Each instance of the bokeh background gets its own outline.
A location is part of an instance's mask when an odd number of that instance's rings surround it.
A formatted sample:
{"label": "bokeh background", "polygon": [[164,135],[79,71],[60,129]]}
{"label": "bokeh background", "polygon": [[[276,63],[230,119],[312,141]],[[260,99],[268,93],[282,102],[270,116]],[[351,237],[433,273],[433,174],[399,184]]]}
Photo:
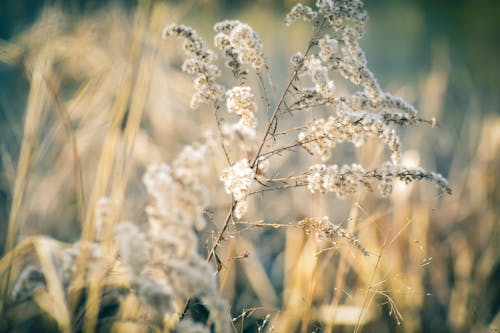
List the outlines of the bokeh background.
{"label": "bokeh background", "polygon": [[[257,309],[241,326],[242,331],[254,332],[266,314],[282,314],[274,323],[293,330],[298,324],[287,318],[300,317],[294,309],[301,306],[293,298],[312,278],[318,286],[312,294],[312,307],[319,309],[310,329],[327,329],[332,325],[319,310],[326,304],[359,305],[368,282],[358,276],[381,270],[379,297],[387,291],[403,315],[402,325],[390,315],[391,303],[383,296],[374,299],[373,319],[364,327],[364,331],[465,332],[496,331],[500,330],[500,250],[499,246],[500,104],[500,2],[483,0],[434,1],[379,0],[366,2],[369,18],[362,45],[371,68],[384,90],[403,97],[418,108],[424,118],[437,117],[441,126],[435,129],[421,127],[402,130],[403,148],[429,170],[436,170],[448,178],[455,194],[444,199],[425,186],[412,188],[410,193],[385,201],[371,198],[362,201],[363,213],[356,230],[362,242],[372,249],[382,248],[382,235],[398,235],[397,241],[385,250],[386,263],[374,267],[372,261],[360,268],[343,254],[324,258],[323,276],[317,279],[291,269],[290,257],[298,258],[294,265],[306,271],[300,258],[308,251],[308,240],[296,232],[279,229],[234,228],[234,234],[243,250],[230,242],[224,249],[227,259],[249,251],[249,259],[233,263],[222,276],[222,293],[231,301],[234,317],[246,309]],[[33,71],[42,52],[49,52],[55,64],[46,75],[50,87],[45,92],[47,100],[37,133],[24,187],[24,197],[19,209],[17,238],[44,233],[67,243],[77,240],[81,233],[72,155],[64,124],[55,110],[61,105],[72,115],[69,123],[78,143],[85,193],[90,193],[101,147],[122,82],[127,81],[128,69],[134,78],[144,71],[150,73],[141,78],[147,88],[143,93],[144,113],[136,139],[124,217],[139,221],[144,218],[145,194],[139,177],[149,162],[170,161],[184,145],[200,138],[200,129],[211,128],[210,114],[187,110],[191,89],[190,78],[177,71],[184,57],[178,43],[161,41],[160,32],[165,23],[180,22],[194,26],[206,40],[211,41],[213,23],[224,19],[235,18],[250,24],[261,35],[275,86],[280,87],[289,75],[289,55],[303,48],[309,32],[303,23],[289,29],[282,24],[284,16],[295,1],[179,1],[157,2],[145,23],[137,19],[138,5],[135,1],[19,1],[0,1],[0,243],[4,245],[28,109],[35,113],[29,103]],[[274,211],[273,221],[297,221],[307,208],[291,213],[284,203],[291,199],[282,195],[283,202],[259,203],[262,212]],[[155,56],[143,68],[129,47],[137,36],[144,40],[141,51]],[[336,219],[346,224],[352,213],[351,203],[336,204]],[[375,237],[369,223],[376,223],[383,231]],[[352,331],[353,322],[341,323],[339,330]],[[370,161],[370,151],[362,151],[358,158]],[[139,85],[128,91],[131,101]],[[340,288],[346,293],[336,297]]]}

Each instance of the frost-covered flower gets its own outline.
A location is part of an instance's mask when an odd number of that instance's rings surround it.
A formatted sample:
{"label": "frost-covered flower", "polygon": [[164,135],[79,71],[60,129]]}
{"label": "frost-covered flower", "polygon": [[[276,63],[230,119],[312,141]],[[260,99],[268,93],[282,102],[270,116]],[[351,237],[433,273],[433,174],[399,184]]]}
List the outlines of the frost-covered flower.
{"label": "frost-covered flower", "polygon": [[[248,74],[247,70],[243,68],[243,65],[240,60],[238,55],[238,51],[231,43],[230,37],[226,33],[220,32],[214,37],[214,43],[216,47],[222,51],[227,59],[226,66],[232,70],[234,76],[243,80],[245,80],[247,74]],[[216,32],[218,26],[215,26]],[[222,31],[226,29],[221,28]]]}
{"label": "frost-covered flower", "polygon": [[215,83],[215,79],[220,75],[220,71],[215,62],[217,58],[215,54],[211,50],[207,49],[205,43],[195,30],[187,26],[175,24],[172,24],[165,27],[163,31],[164,38],[168,36],[175,36],[183,38],[184,42],[183,46],[187,54],[192,56],[183,63],[182,70],[185,72],[196,76],[194,82],[195,91],[190,103],[190,107],[194,109],[198,107],[201,103],[215,102],[221,99],[224,93],[225,89],[222,85]]}
{"label": "frost-covered flower", "polygon": [[199,143],[194,143],[193,145],[185,147],[176,160],[174,160],[171,166],[166,164],[151,164],[148,169],[143,178],[145,184],[151,199],[151,202],[146,209],[150,219],[151,228],[154,229],[154,234],[162,231],[166,223],[170,224],[185,224],[200,230],[205,226],[205,221],[203,215],[204,210],[207,204],[207,188],[201,183],[201,178],[207,171],[206,160],[207,154],[210,150],[207,145]]}
{"label": "frost-covered flower", "polygon": [[237,202],[233,211],[234,215],[236,218],[240,218],[244,216],[247,212],[249,207],[248,198],[245,198]]}
{"label": "frost-covered flower", "polygon": [[365,177],[374,178],[379,180],[378,188],[382,195],[387,196],[392,193],[393,185],[394,180],[399,180],[405,183],[409,183],[416,180],[426,180],[435,183],[439,190],[451,194],[452,191],[446,180],[441,174],[427,171],[420,167],[411,167],[392,164],[394,163],[386,162],[381,168],[370,171],[365,174]]}
{"label": "frost-covered flower", "polygon": [[331,116],[326,120],[321,118],[308,125],[306,130],[299,133],[298,138],[299,141],[305,149],[314,154],[318,154],[324,162],[330,157],[332,149],[339,143],[345,141],[349,141],[357,145],[364,143],[368,137],[377,137],[387,144],[392,153],[392,158],[395,163],[399,160],[400,154],[400,141],[393,128],[389,127],[385,122],[378,114],[370,113],[359,113],[345,111],[339,112],[337,116]]}
{"label": "frost-covered flower", "polygon": [[[217,23],[214,28],[216,31],[225,35],[220,35],[216,39],[216,43],[218,47],[225,50],[229,50],[230,53],[237,55],[238,61],[243,64],[250,64],[254,69],[259,70],[263,67],[264,63],[263,46],[260,38],[258,35],[249,25],[234,20],[232,21],[225,21]],[[225,40],[227,38],[230,45],[228,46]]]}
{"label": "frost-covered flower", "polygon": [[138,276],[144,269],[151,258],[151,252],[152,250],[151,245],[148,241],[146,235],[133,223],[129,221],[122,221],[116,225],[115,232],[115,240],[120,255],[120,259],[127,265],[135,276]]}
{"label": "frost-covered flower", "polygon": [[250,186],[255,176],[254,171],[250,167],[248,160],[242,159],[234,164],[234,165],[225,169],[222,174],[221,179],[224,183],[225,189],[228,194],[232,194],[237,201],[244,199],[248,195]]}
{"label": "frost-covered flower", "polygon": [[306,218],[298,223],[300,227],[304,230],[306,234],[314,234],[318,239],[323,240],[328,240],[336,244],[336,239],[343,238],[350,242],[353,246],[357,248],[363,255],[368,256],[369,254],[356,237],[345,229],[339,225],[331,222],[330,221],[328,216],[324,216],[323,218]]}
{"label": "frost-covered flower", "polygon": [[320,59],[312,55],[310,55],[305,58],[304,65],[307,70],[307,74],[311,77],[312,81],[314,82],[316,91],[326,99],[334,97],[334,93],[335,87],[334,83],[329,77],[328,73],[328,69],[322,64]]}
{"label": "frost-covered flower", "polygon": [[309,190],[313,193],[320,192],[320,193],[335,192],[339,198],[343,199],[357,192],[361,185],[366,185],[366,182],[363,178],[365,171],[360,165],[356,164],[339,166],[337,165],[326,166],[323,164],[316,164],[309,168],[307,180]]}
{"label": "frost-covered flower", "polygon": [[248,205],[246,202],[249,191],[255,175],[255,173],[249,164],[248,160],[242,159],[234,164],[233,166],[224,169],[221,179],[223,181],[226,192],[233,195],[234,199],[238,202],[242,201],[235,214],[237,218],[242,217],[246,213]]}
{"label": "frost-covered flower", "polygon": [[320,50],[319,54],[318,54],[322,61],[326,62],[327,61],[338,51],[338,41],[334,38],[329,37],[331,36],[325,35],[323,38],[319,39],[318,44]]}
{"label": "frost-covered flower", "polygon": [[285,25],[289,26],[296,21],[300,19],[304,20],[305,21],[310,21],[314,19],[317,15],[317,11],[316,13],[311,7],[299,3],[294,6],[286,16],[285,21]]}
{"label": "frost-covered flower", "polygon": [[251,91],[251,88],[247,86],[236,86],[226,92],[227,97],[226,102],[227,109],[229,113],[235,113],[241,116],[241,120],[243,124],[251,128],[255,129],[257,124],[255,113],[257,109],[257,105],[254,101],[254,96]]}

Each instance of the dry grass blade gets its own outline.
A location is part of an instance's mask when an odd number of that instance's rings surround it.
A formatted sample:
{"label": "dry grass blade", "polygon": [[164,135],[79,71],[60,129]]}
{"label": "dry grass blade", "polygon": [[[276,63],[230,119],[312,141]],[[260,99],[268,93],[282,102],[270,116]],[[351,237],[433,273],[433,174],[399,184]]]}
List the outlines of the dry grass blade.
{"label": "dry grass blade", "polygon": [[[111,123],[105,138],[92,193],[90,199],[85,222],[82,233],[82,241],[87,242],[94,239],[96,230],[94,213],[100,198],[104,197],[109,184],[113,185],[114,194],[118,196],[117,200],[122,196],[126,186],[126,180],[123,176],[123,172],[114,173],[117,164],[116,157],[121,155],[119,150],[122,137],[122,128],[125,123],[126,145],[126,154],[130,154],[134,137],[140,122],[144,99],[147,89],[141,94],[133,95],[133,79],[136,74],[136,63],[140,57],[142,41],[146,32],[146,23],[149,18],[150,8],[150,1],[142,1],[137,9],[134,24],[134,38],[130,46],[126,71],[115,97]],[[100,284],[101,279],[96,275],[90,281],[84,325],[84,332],[92,333],[96,327],[99,306]],[[89,254],[86,250],[82,250],[78,257],[75,275],[75,283],[83,278],[83,270],[88,264]],[[117,212],[115,207],[111,212],[110,225],[103,227],[105,239],[109,242]],[[127,118],[127,112],[132,96],[140,96],[142,102],[132,98],[131,118]],[[114,257],[110,244],[105,248],[108,254],[109,261]],[[76,306],[76,300],[80,298],[77,292],[74,299],[70,300],[72,307]],[[138,77],[142,79],[144,74],[139,73]],[[138,70],[144,70],[144,66],[140,66]],[[137,83],[144,84],[143,80]]]}
{"label": "dry grass blade", "polygon": [[[13,249],[17,239],[18,233],[20,227],[18,217],[22,204],[32,161],[33,152],[36,146],[38,135],[47,101],[47,87],[44,78],[51,75],[52,59],[53,53],[48,47],[34,60],[31,76],[31,87],[28,102],[24,127],[22,144],[18,162],[15,182],[13,192],[13,197],[9,217],[7,234],[5,248],[5,254]],[[3,308],[6,296],[5,293],[7,289],[9,274],[2,280],[0,289],[3,294],[0,301],[0,313]],[[50,36],[45,37],[50,39]]]}

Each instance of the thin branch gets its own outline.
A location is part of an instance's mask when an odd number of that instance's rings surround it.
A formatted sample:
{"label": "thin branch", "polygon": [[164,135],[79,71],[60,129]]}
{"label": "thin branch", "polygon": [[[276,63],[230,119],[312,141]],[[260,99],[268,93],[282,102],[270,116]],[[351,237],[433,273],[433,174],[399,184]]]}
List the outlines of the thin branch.
{"label": "thin branch", "polygon": [[[273,114],[270,120],[263,138],[260,144],[256,154],[251,164],[251,168],[255,168],[254,167],[260,155],[265,143],[267,138],[271,132],[274,122],[277,121],[277,117],[280,109],[283,104],[291,86],[292,86],[293,81],[297,78],[299,70],[303,65],[303,63],[294,70],[292,75],[274,110]],[[304,57],[308,55],[312,48],[315,43],[314,42],[315,38],[313,37],[309,43],[308,47],[304,55]]]}
{"label": "thin branch", "polygon": [[[217,249],[221,242],[223,238],[224,234],[227,229],[232,218],[232,214],[233,210],[238,202],[234,201],[226,217],[225,221],[214,242],[211,249],[208,254],[206,260],[208,262],[212,259],[215,254],[216,249]],[[191,297],[189,297],[186,302],[184,306],[183,310],[180,316],[180,321],[184,318],[187,313],[187,311],[191,302]]]}
{"label": "thin branch", "polygon": [[290,188],[303,187],[308,185],[305,183],[297,183],[295,184],[288,184],[276,187],[268,188],[266,188],[252,192],[249,193],[248,196],[258,194],[265,192],[277,190],[288,189]]}

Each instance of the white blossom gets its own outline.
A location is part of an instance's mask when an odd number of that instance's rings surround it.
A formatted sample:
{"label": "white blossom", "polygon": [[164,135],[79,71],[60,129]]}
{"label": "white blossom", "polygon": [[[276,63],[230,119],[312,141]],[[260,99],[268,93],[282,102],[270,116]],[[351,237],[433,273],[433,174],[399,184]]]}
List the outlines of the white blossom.
{"label": "white blossom", "polygon": [[312,193],[321,192],[319,193],[335,192],[339,198],[343,199],[355,193],[359,190],[360,186],[366,184],[366,182],[363,178],[365,171],[359,164],[343,165],[340,167],[337,165],[326,166],[323,164],[316,164],[309,168],[307,180],[309,189]]}
{"label": "white blossom", "polygon": [[235,216],[238,218],[242,217],[246,212],[248,208],[247,197],[252,183],[256,173],[250,167],[248,160],[242,159],[234,164],[233,166],[224,169],[221,179],[224,183],[225,190],[228,194],[232,194],[234,199],[238,202],[235,212]]}
{"label": "white blossom", "polygon": [[285,21],[285,25],[289,26],[294,22],[300,19],[304,20],[305,21],[310,21],[314,19],[317,15],[317,11],[316,13],[311,7],[299,3],[294,6],[286,16]]}
{"label": "white blossom", "polygon": [[254,101],[254,96],[251,91],[251,88],[247,86],[236,86],[226,92],[227,99],[226,102],[227,109],[229,113],[235,113],[241,116],[242,124],[254,129],[256,128],[257,124],[255,113],[257,109],[257,105]]}
{"label": "white blossom", "polygon": [[249,190],[251,184],[255,176],[254,171],[250,167],[248,160],[242,159],[234,164],[233,166],[224,169],[221,179],[224,183],[225,189],[228,194],[232,194],[235,200],[239,201],[247,197]]}

